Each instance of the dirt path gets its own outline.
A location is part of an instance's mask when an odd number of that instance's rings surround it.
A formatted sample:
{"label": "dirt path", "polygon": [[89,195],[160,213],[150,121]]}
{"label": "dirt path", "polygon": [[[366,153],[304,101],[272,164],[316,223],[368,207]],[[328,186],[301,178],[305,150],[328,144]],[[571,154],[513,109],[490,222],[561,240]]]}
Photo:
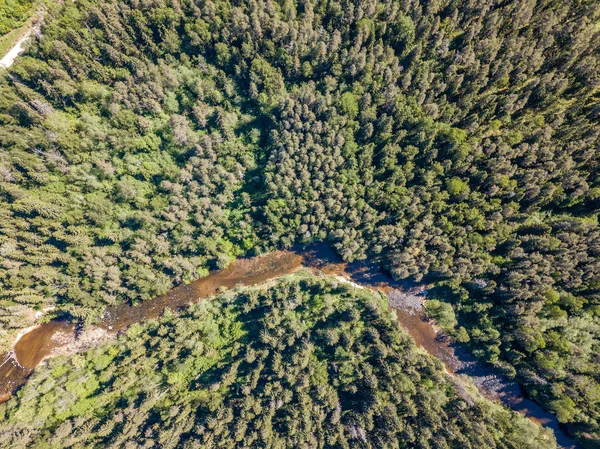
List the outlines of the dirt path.
{"label": "dirt path", "polygon": [[33,24],[0,61],[0,68],[7,68],[11,66],[14,62],[17,57],[25,50],[25,46],[32,36],[40,33],[43,15],[43,13],[39,13],[39,17],[35,20]]}

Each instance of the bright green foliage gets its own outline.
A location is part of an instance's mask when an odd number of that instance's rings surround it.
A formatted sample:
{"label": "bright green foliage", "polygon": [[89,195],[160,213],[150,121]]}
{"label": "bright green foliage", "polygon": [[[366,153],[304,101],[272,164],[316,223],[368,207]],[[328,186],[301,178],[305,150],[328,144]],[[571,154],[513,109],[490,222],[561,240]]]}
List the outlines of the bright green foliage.
{"label": "bright green foliage", "polygon": [[447,329],[453,329],[457,325],[457,321],[453,309],[451,305],[440,301],[435,299],[432,299],[426,302],[426,312],[428,316],[436,320],[436,321],[442,328]]}
{"label": "bright green foliage", "polygon": [[33,0],[0,0],[0,37],[19,27],[29,18],[34,2]]}
{"label": "bright green foliage", "polygon": [[359,107],[358,102],[354,94],[350,92],[346,92],[341,96],[340,101],[340,108],[342,113],[346,115],[353,120],[357,116],[359,111]]}
{"label": "bright green foliage", "polygon": [[469,193],[469,186],[465,182],[458,178],[455,177],[448,180],[447,185],[447,189],[451,196],[458,196],[465,195]]}
{"label": "bright green foliage", "polygon": [[515,375],[528,394],[568,422],[568,429],[593,446],[600,441],[600,230],[598,223],[600,147],[600,10],[597,0],[536,1],[396,0],[265,1],[233,2],[225,0],[78,0],[51,7],[43,37],[0,78],[0,305],[4,347],[31,310],[51,305],[77,319],[93,320],[107,303],[144,300],[245,253],[290,246],[298,242],[327,241],[347,260],[374,258],[396,277],[435,283],[430,296],[452,306],[458,325],[453,335],[468,343],[475,354]]}
{"label": "bright green foliage", "polygon": [[119,340],[80,356],[51,359],[9,403],[0,407],[0,446],[14,449],[83,447],[92,448],[282,448],[293,447],[318,448],[491,448],[546,449],[557,448],[549,431],[476,395],[444,374],[440,363],[416,348],[380,299],[362,291],[310,277],[293,276],[266,290],[254,289],[241,293],[230,292],[212,301],[193,306],[180,317],[172,315],[130,331]]}
{"label": "bright green foliage", "polygon": [[[127,31],[120,58],[133,51],[125,67],[115,62],[99,63],[96,56],[106,50],[104,40],[86,32],[77,35],[85,52],[79,53],[62,42],[83,16],[112,15],[118,6],[101,9],[67,3],[57,19],[50,18],[35,57],[23,57],[12,69],[12,76],[0,79],[0,197],[2,263],[0,267],[0,305],[12,308],[11,317],[2,318],[7,328],[20,326],[17,316],[26,312],[18,304],[37,308],[57,304],[72,316],[92,321],[106,304],[151,298],[168,290],[174,284],[198,278],[209,267],[221,267],[242,253],[238,243],[252,235],[244,224],[234,224],[244,219],[244,209],[238,208],[235,215],[230,210],[247,168],[253,168],[253,149],[248,137],[237,132],[249,121],[239,108],[243,98],[224,79],[223,72],[211,65],[206,70],[194,63],[153,62],[137,52],[134,31]],[[69,74],[68,68],[54,70],[51,62],[71,58],[84,70]],[[137,70],[145,64],[146,82],[139,82]],[[116,27],[120,22],[107,18],[105,23]]]}

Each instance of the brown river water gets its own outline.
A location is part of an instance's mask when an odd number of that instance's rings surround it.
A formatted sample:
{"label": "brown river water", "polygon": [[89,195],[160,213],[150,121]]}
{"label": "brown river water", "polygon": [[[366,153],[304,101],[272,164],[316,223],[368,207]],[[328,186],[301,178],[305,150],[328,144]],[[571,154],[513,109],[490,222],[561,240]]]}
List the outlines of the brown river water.
{"label": "brown river water", "polygon": [[[256,285],[296,271],[302,267],[311,268],[315,274],[336,276],[342,280],[351,282],[358,288],[369,288],[387,296],[391,306],[395,309],[399,324],[409,333],[417,345],[442,361],[448,372],[454,375],[469,377],[485,397],[502,403],[512,409],[553,430],[560,446],[571,449],[579,447],[569,435],[560,427],[556,417],[525,397],[516,383],[502,376],[495,370],[478,361],[463,348],[454,344],[439,334],[423,314],[422,307],[427,292],[425,286],[396,281],[379,270],[376,264],[367,262],[344,263],[326,245],[314,245],[307,249],[275,252],[262,256],[237,260],[224,269],[211,272],[208,276],[184,285],[177,286],[164,295],[134,306],[125,303],[107,308],[91,334],[91,346],[95,344],[94,335],[111,335],[124,330],[132,324],[159,317],[167,309],[178,309],[204,298],[214,296],[224,289]],[[0,402],[8,400],[15,391],[24,384],[36,366],[48,356],[68,352],[65,348],[76,347],[81,332],[73,322],[54,320],[38,326],[22,335],[9,353],[5,354],[0,365]]]}

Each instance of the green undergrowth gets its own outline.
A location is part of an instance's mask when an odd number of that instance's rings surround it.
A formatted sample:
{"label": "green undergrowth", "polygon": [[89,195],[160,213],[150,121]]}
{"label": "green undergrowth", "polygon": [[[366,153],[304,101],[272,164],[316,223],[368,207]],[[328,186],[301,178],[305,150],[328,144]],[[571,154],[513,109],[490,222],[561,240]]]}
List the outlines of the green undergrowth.
{"label": "green undergrowth", "polygon": [[458,386],[444,373],[441,364],[417,348],[395,321],[394,314],[382,299],[365,290],[355,290],[332,279],[315,278],[304,273],[283,278],[270,287],[230,291],[193,306],[178,315],[170,313],[155,321],[134,325],[118,339],[86,353],[53,358],[39,368],[15,398],[0,407],[0,447],[13,448],[176,448],[283,448],[288,447],[321,448],[556,448],[551,432]]}

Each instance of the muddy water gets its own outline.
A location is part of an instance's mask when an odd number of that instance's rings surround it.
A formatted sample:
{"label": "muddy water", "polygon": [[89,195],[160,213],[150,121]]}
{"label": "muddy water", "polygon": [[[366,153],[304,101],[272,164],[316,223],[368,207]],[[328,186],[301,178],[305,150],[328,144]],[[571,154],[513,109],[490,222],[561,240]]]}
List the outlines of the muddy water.
{"label": "muddy water", "polygon": [[[283,275],[292,273],[303,266],[310,268],[317,274],[338,276],[350,281],[360,287],[367,287],[388,297],[390,305],[395,309],[399,322],[411,336],[416,344],[442,361],[451,374],[468,376],[488,398],[501,401],[505,405],[554,430],[559,445],[569,449],[578,447],[572,438],[563,432],[554,416],[523,396],[517,384],[501,376],[494,370],[478,362],[467,352],[439,335],[423,315],[422,307],[426,293],[423,286],[397,281],[384,274],[372,263],[343,263],[325,244],[308,248],[274,252],[265,256],[238,260],[225,269],[212,272],[206,277],[172,289],[167,294],[134,306],[124,304],[107,308],[96,329],[109,332],[120,332],[135,323],[159,317],[167,309],[178,309],[203,298],[214,296],[222,289],[229,289],[239,285],[246,286],[256,285]],[[45,357],[61,351],[65,345],[78,339],[75,324],[62,321],[52,321],[35,328],[21,337],[14,346],[13,350],[4,356],[0,371],[0,402],[7,400],[15,390],[24,384],[33,370]]]}
{"label": "muddy water", "polygon": [[224,269],[211,272],[207,277],[199,279],[187,285],[181,285],[172,289],[165,295],[149,301],[145,301],[135,306],[124,304],[109,308],[104,313],[100,326],[106,330],[117,331],[123,330],[132,324],[144,320],[156,318],[163,314],[166,308],[175,309],[183,307],[200,298],[206,298],[218,294],[220,289],[230,289],[239,285],[249,286],[259,284],[283,275],[292,273],[302,266],[303,259],[301,255],[294,252],[284,251],[279,251],[266,256],[247,259],[239,259]]}
{"label": "muddy water", "polygon": [[[240,259],[231,264],[225,269],[211,272],[207,277],[199,279],[189,284],[175,287],[166,294],[134,306],[124,304],[107,308],[97,328],[110,332],[116,332],[126,329],[131,324],[159,317],[167,308],[177,309],[203,298],[213,296],[223,288],[227,289],[240,285],[249,286],[259,284],[271,279],[296,271],[302,264],[303,258],[299,253],[288,251],[278,251],[265,256],[248,259]],[[6,401],[16,389],[23,385],[35,367],[46,357],[61,350],[65,345],[70,344],[77,339],[76,324],[55,320],[41,325],[26,333],[18,340],[11,351],[4,355],[0,369],[0,402]]]}
{"label": "muddy water", "polygon": [[432,324],[425,316],[422,308],[427,293],[425,285],[395,280],[381,271],[377,264],[370,262],[343,263],[333,251],[324,245],[318,245],[303,252],[304,264],[315,268],[322,274],[340,276],[360,286],[367,287],[387,296],[390,306],[394,308],[399,322],[412,338],[417,345],[443,362],[447,370],[450,374],[468,377],[479,389],[482,394],[489,399],[500,402],[504,405],[524,415],[533,421],[552,429],[560,446],[566,449],[579,449],[580,447],[570,435],[561,428],[560,424],[554,415],[544,410],[541,406],[525,397],[518,384],[503,376],[495,369],[480,362],[464,348],[438,333]]}
{"label": "muddy water", "polygon": [[75,324],[62,321],[51,321],[37,327],[21,336],[15,345],[12,351],[4,355],[0,369],[0,403],[9,399],[13,391],[23,385],[28,377],[36,366],[47,356],[51,354],[55,346],[52,336],[58,333],[72,333],[75,328]]}

